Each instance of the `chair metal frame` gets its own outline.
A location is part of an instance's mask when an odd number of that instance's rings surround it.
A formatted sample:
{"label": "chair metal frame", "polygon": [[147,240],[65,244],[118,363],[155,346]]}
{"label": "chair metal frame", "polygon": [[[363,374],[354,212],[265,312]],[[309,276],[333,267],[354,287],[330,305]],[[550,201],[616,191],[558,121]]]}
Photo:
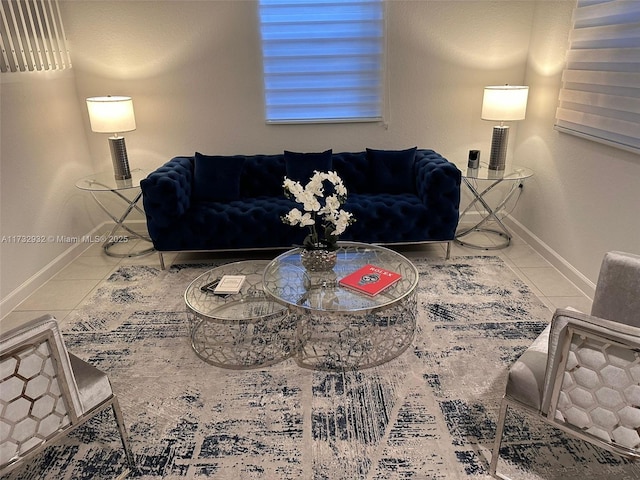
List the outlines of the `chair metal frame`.
{"label": "chair metal frame", "polygon": [[[56,339],[53,330],[47,329],[12,346],[8,349],[0,353],[0,361],[38,346],[45,342],[48,344],[48,348],[55,363],[55,375],[58,379],[61,396],[65,405],[69,421],[44,439],[39,445],[33,447],[22,454],[19,454],[0,467],[0,475],[6,475],[37,455],[52,444],[81,426],[103,411],[111,408],[117,425],[128,468],[125,468],[118,478],[124,478],[130,473],[134,473],[138,471],[130,444],[123,417],[117,397],[114,393],[91,409],[83,413],[78,410],[68,383],[76,380],[67,378],[67,374],[62,367],[64,360],[62,355],[67,355],[66,348],[61,340]],[[65,348],[65,352],[60,352],[61,348]]]}
{"label": "chair metal frame", "polygon": [[[568,434],[597,446],[632,461],[640,459],[640,449],[631,449],[613,442],[608,442],[583,430],[576,426],[556,418],[556,413],[569,357],[569,349],[574,338],[578,336],[606,344],[630,350],[637,359],[640,351],[640,340],[634,340],[613,331],[605,333],[581,326],[569,325],[558,347],[558,351],[562,353],[557,358],[556,365],[552,367],[552,372],[547,371],[546,375],[552,375],[553,381],[549,387],[552,392],[550,406],[546,414],[540,409],[533,408],[505,394],[501,402],[496,435],[493,447],[489,471],[490,475],[501,480],[512,480],[511,478],[497,471],[506,418],[509,407],[519,409]],[[640,337],[640,328],[634,327],[638,332]]]}

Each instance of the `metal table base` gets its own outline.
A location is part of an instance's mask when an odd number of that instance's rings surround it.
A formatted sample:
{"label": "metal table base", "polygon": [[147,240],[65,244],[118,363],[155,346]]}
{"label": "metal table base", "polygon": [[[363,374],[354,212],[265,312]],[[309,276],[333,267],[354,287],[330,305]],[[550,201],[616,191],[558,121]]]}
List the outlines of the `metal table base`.
{"label": "metal table base", "polygon": [[[127,242],[131,239],[136,239],[151,243],[150,237],[139,233],[133,230],[125,223],[129,215],[135,210],[144,216],[144,212],[138,205],[142,195],[140,188],[140,182],[148,174],[139,168],[131,171],[132,178],[124,180],[116,180],[111,172],[101,172],[82,178],[76,182],[76,187],[83,190],[89,191],[97,205],[112,219],[115,225],[105,237],[102,247],[106,255],[119,258],[126,258],[146,255],[155,251],[153,246],[147,247],[124,253],[119,253],[112,250],[115,245]],[[110,192],[125,202],[126,207],[120,216],[115,216],[99,198],[97,193]],[[120,192],[135,189],[139,190],[133,198],[129,198]]]}
{"label": "metal table base", "polygon": [[[500,217],[499,213],[516,193],[521,191],[524,180],[533,174],[531,170],[518,167],[502,172],[489,171],[486,167],[479,169],[467,169],[466,174],[463,173],[463,180],[474,198],[459,216],[462,220],[476,204],[480,204],[482,208],[482,219],[474,225],[457,232],[454,241],[460,245],[471,248],[485,250],[496,250],[504,248],[510,245],[512,236]],[[487,194],[505,181],[510,181],[511,185],[509,190],[495,207],[491,206],[486,199]],[[482,233],[497,237],[498,243],[491,245],[480,245],[468,239],[464,240],[460,239],[475,232]],[[487,187],[481,190],[475,186],[473,180],[486,180],[491,182]]]}

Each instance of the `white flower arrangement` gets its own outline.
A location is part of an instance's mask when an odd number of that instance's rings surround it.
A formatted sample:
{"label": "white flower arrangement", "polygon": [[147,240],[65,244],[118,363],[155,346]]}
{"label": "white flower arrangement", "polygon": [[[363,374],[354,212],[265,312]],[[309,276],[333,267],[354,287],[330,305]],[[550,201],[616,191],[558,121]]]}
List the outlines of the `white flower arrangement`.
{"label": "white flower arrangement", "polygon": [[[285,195],[302,205],[302,210],[294,208],[286,215],[281,218],[284,223],[293,226],[308,227],[310,232],[303,242],[303,247],[307,249],[321,249],[336,250],[338,238],[355,220],[350,212],[340,209],[341,205],[345,203],[347,196],[347,191],[342,180],[336,172],[320,172],[316,171],[304,187],[298,182],[285,177],[283,185],[285,191]],[[333,185],[333,193],[325,198],[324,183],[328,182]],[[322,231],[323,237],[319,236]]]}

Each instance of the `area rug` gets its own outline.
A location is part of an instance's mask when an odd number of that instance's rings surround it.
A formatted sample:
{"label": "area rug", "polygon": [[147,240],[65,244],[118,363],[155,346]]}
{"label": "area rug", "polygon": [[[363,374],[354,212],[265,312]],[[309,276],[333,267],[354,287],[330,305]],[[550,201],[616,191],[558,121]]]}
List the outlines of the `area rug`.
{"label": "area rug", "polygon": [[[394,479],[487,479],[489,453],[494,437],[499,403],[504,390],[507,368],[548,323],[551,313],[498,257],[462,257],[449,260],[413,258],[420,272],[417,331],[412,345],[399,357],[379,367],[344,373],[310,371],[299,367],[290,359],[269,367],[242,371],[218,368],[201,361],[191,349],[183,293],[190,281],[213,265],[178,265],[165,270],[144,266],[120,267],[84,304],[61,324],[69,350],[106,372],[119,398],[140,472],[138,479],[308,479],[313,480]],[[501,468],[517,479],[639,479],[639,467],[544,425],[533,418],[508,416]],[[122,474],[124,462],[112,416],[106,412],[8,478],[15,479],[110,479]]]}

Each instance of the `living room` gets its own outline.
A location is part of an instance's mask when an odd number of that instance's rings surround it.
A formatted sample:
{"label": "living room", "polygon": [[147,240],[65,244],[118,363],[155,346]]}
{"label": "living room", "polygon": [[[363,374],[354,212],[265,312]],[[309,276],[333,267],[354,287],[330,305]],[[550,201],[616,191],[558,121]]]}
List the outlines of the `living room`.
{"label": "living room", "polygon": [[[175,155],[190,154],[197,150],[207,154],[276,153],[286,149],[301,151],[355,151],[369,148],[431,148],[451,161],[465,163],[469,149],[480,149],[487,160],[492,123],[480,119],[483,86],[497,84],[524,84],[531,87],[526,120],[513,123],[508,158],[535,171],[509,220],[539,253],[588,293],[592,292],[602,255],[611,249],[638,253],[640,224],[637,220],[639,164],[635,154],[561,133],[553,128],[573,1],[451,2],[392,1],[387,3],[385,122],[372,124],[268,125],[264,122],[260,44],[255,2],[100,2],[64,1],[59,3],[74,68],[62,71],[2,74],[2,235],[83,236],[106,220],[88,195],[74,187],[76,179],[110,167],[109,149],[104,135],[91,133],[84,98],[114,93],[133,97],[138,128],[126,135],[131,167],[152,171]],[[67,262],[68,243],[28,245],[2,243],[2,316]]]}
{"label": "living room", "polygon": [[[91,132],[85,98],[110,94],[132,96],[135,106],[137,129],[126,134],[130,167],[152,171],[176,155],[281,153],[285,149],[303,152],[332,151],[360,151],[366,148],[401,149],[416,146],[431,149],[465,167],[469,150],[476,149],[488,160],[493,123],[481,120],[483,88],[488,85],[529,85],[529,98],[526,119],[511,125],[508,160],[533,170],[505,222],[536,252],[587,295],[592,297],[604,253],[614,250],[640,254],[640,223],[637,212],[640,201],[640,161],[637,154],[556,131],[554,121],[575,1],[518,0],[422,1],[394,0],[386,2],[384,121],[375,123],[275,125],[265,123],[257,1],[59,1],[73,67],[67,70],[1,74],[1,235],[79,238],[105,231],[105,216],[89,195],[74,186],[78,178],[112,168],[106,136]],[[1,319],[90,246],[59,241],[31,244],[7,241],[0,245]],[[469,193],[463,191],[463,202],[469,202]]]}
{"label": "living room", "polygon": [[[74,68],[60,72],[3,74],[2,203],[2,235],[85,235],[105,219],[93,202],[74,187],[75,179],[109,167],[109,150],[103,135],[91,133],[84,98],[97,95],[122,94],[134,98],[138,128],[127,135],[131,167],[153,170],[173,156],[198,151],[211,154],[272,153],[285,149],[308,151],[330,148],[339,151],[369,147],[400,148],[416,145],[436,150],[451,161],[465,161],[469,149],[480,149],[487,157],[492,124],[479,119],[483,86],[494,84],[527,84],[531,89],[526,119],[512,126],[509,156],[535,172],[511,218],[538,244],[533,245],[566,274],[592,287],[603,252],[610,250],[637,251],[640,225],[635,220],[639,194],[636,187],[640,168],[636,155],[557,132],[553,124],[573,2],[411,2],[394,1],[387,4],[387,111],[385,124],[311,125],[266,125],[264,121],[259,37],[255,2],[60,2]],[[69,248],[67,244],[21,245],[3,243],[2,248],[2,300],[39,283],[37,276]]]}

